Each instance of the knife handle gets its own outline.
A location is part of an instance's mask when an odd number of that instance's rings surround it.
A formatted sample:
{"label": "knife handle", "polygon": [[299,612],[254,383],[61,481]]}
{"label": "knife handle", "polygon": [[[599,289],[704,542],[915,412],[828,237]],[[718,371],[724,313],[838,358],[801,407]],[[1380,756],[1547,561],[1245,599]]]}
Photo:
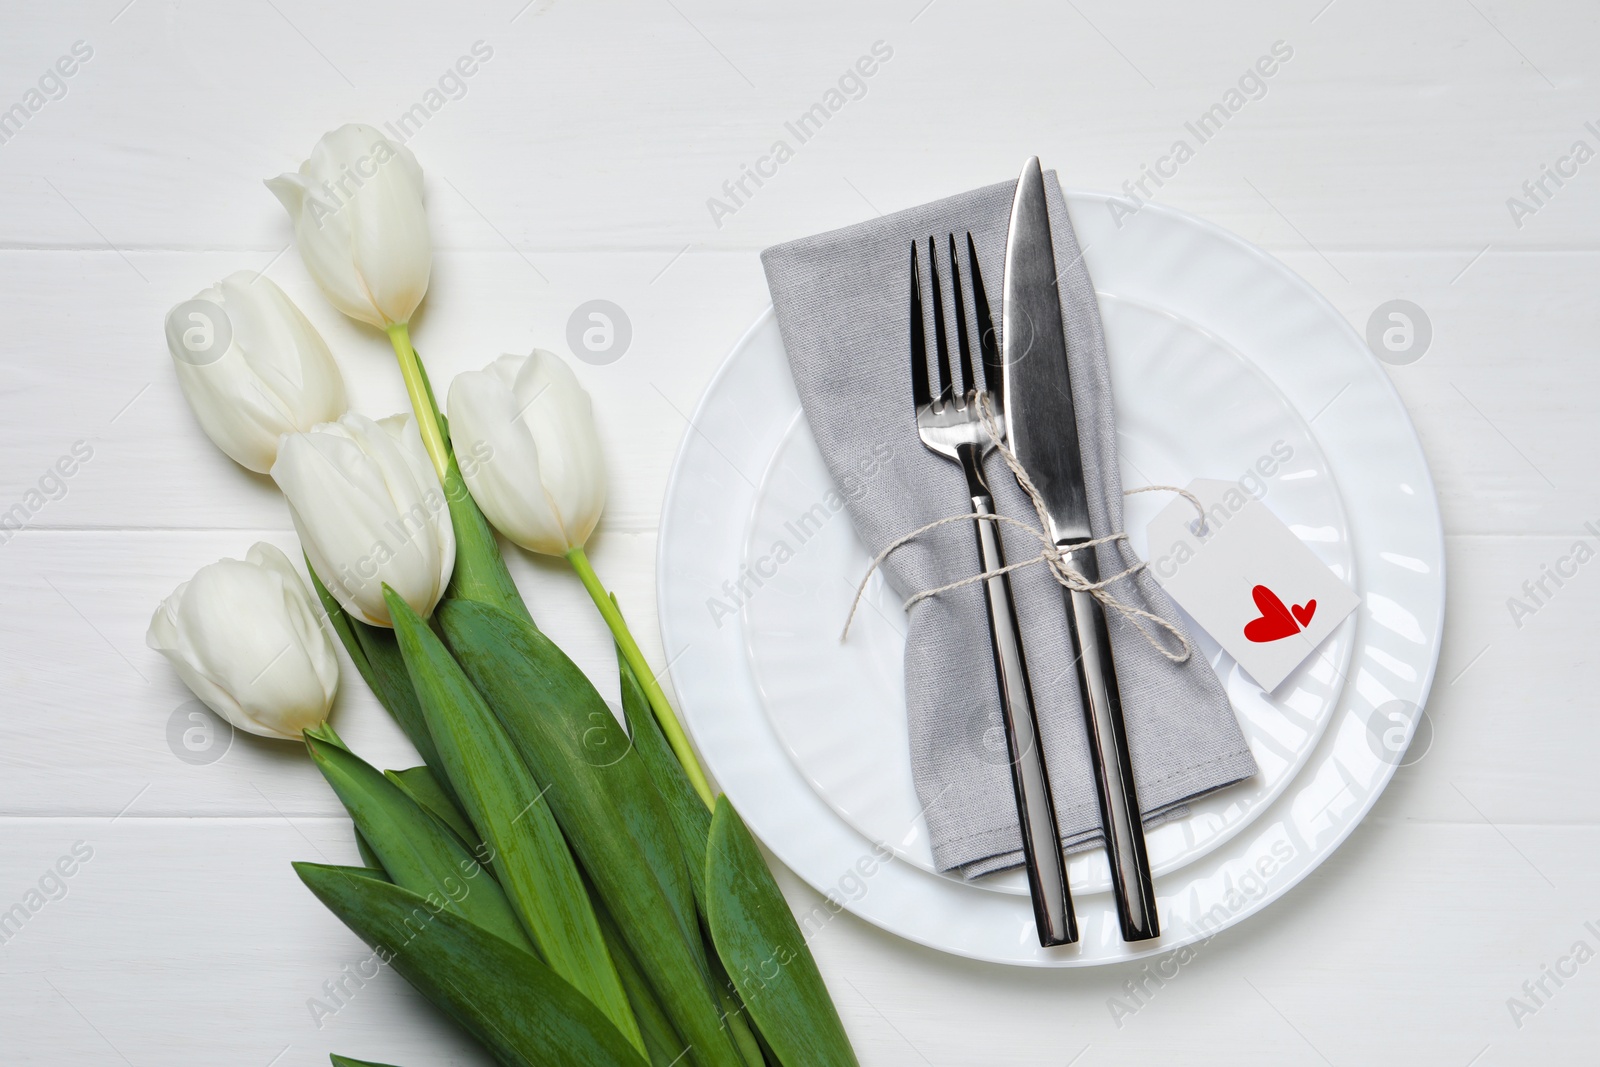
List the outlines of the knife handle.
{"label": "knife handle", "polygon": [[[1123,940],[1131,942],[1157,938],[1160,932],[1153,882],[1144,836],[1141,807],[1138,801],[1108,631],[1102,605],[1089,592],[1073,590],[1067,592],[1069,620],[1080,690],[1083,695],[1086,726],[1114,892]],[[1093,547],[1077,547],[1071,542],[1059,542],[1067,565],[1093,582],[1099,579]]]}
{"label": "knife handle", "polygon": [[[1006,741],[1023,845],[1024,860],[1040,945],[1047,947],[1077,942],[1078,934],[1049,781],[1039,742],[1037,722],[1008,575],[1000,574],[983,582]],[[996,522],[975,521],[983,572],[994,571],[1006,566]],[[994,515],[993,501],[988,492],[975,485],[971,498],[974,515]]]}

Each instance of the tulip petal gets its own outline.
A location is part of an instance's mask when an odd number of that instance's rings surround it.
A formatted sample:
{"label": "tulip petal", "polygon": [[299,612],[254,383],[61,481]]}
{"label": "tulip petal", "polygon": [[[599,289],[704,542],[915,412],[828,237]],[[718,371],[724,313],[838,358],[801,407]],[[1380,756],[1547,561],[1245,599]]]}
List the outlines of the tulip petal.
{"label": "tulip petal", "polygon": [[590,399],[566,364],[552,353],[536,350],[529,355],[503,355],[482,371],[460,374],[451,385],[449,403],[451,431],[466,482],[486,516],[507,537],[531,551],[559,555],[585,544],[604,510],[606,475]]}
{"label": "tulip petal", "polygon": [[431,271],[432,246],[423,199],[423,174],[412,152],[369,125],[349,124],[324,135],[298,171],[266,182],[292,219],[297,243],[308,270],[329,299],[344,314],[382,328],[409,320],[426,292]]}
{"label": "tulip petal", "polygon": [[566,363],[549,351],[533,350],[518,374],[515,392],[524,403],[522,421],[532,435],[540,457],[539,476],[548,495],[557,501],[563,527],[571,547],[584,545],[599,520],[607,492],[606,475],[590,398]]}
{"label": "tulip petal", "polygon": [[348,408],[342,377],[325,341],[295,303],[270,279],[246,270],[229,275],[219,285],[235,338],[255,376],[279,403],[284,413],[284,430],[305,430],[340,417]]}
{"label": "tulip petal", "polygon": [[421,171],[409,149],[386,140],[374,130],[362,159],[368,159],[375,172],[349,203],[351,259],[356,274],[386,323],[408,322],[427,291],[431,270],[432,245],[423,198]]}
{"label": "tulip petal", "polygon": [[199,363],[169,335],[175,370],[184,394],[206,434],[231,458],[257,473],[270,470],[282,433],[303,430],[338,417],[347,407],[342,377],[323,339],[290,299],[269,279],[239,271],[193,298],[213,305],[225,320],[231,338],[225,352]]}
{"label": "tulip petal", "polygon": [[561,516],[539,479],[540,459],[537,444],[521,418],[516,395],[496,375],[486,372],[466,372],[453,380],[448,399],[452,440],[459,456],[467,458],[461,469],[473,496],[493,525],[514,542],[535,552],[558,555],[572,547],[561,524]]}
{"label": "tulip petal", "polygon": [[264,184],[274,194],[291,218],[297,218],[302,212],[308,191],[309,181],[299,173],[285,172],[274,178],[265,179]]}
{"label": "tulip petal", "polygon": [[330,638],[319,629],[299,578],[276,548],[258,543],[247,561],[225,559],[205,567],[176,589],[156,611],[147,634],[147,643],[166,657],[182,679],[199,698],[236,728],[264,736],[297,739],[302,731],[325,720],[337,688],[338,669]]}
{"label": "tulip petal", "polygon": [[284,439],[271,473],[285,494],[303,548],[324,585],[352,616],[375,627],[392,625],[381,591],[384,584],[392,586],[418,614],[429,615],[447,586],[454,565],[455,543],[445,498],[410,415],[377,422],[352,412],[337,421]]}
{"label": "tulip petal", "polygon": [[279,576],[283,592],[283,608],[302,649],[306,650],[309,664],[330,693],[336,688],[338,679],[338,660],[332,644],[320,623],[321,613],[308,588],[286,555],[275,546],[265,542],[258,542],[247,552],[246,561]]}

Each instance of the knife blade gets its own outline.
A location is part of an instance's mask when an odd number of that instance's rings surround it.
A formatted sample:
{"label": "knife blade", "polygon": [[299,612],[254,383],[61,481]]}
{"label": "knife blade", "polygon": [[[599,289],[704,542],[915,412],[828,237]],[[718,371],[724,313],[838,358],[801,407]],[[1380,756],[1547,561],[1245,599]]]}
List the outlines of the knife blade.
{"label": "knife blade", "polygon": [[1089,517],[1073,395],[1066,363],[1067,348],[1057,286],[1057,274],[1042,172],[1036,156],[1024,168],[1015,197],[1007,241],[1003,283],[1002,331],[1004,388],[1007,399],[1007,434],[1012,447],[1040,493],[1049,516],[1052,541],[1067,537],[1090,538]]}
{"label": "knife blade", "polygon": [[[1046,513],[1049,536],[1069,566],[1093,583],[1099,575],[1092,539],[1082,453],[1043,172],[1037,156],[1028,160],[1017,183],[1007,240],[1003,286],[1002,333],[1006,434],[1016,457],[1034,485]],[[1085,590],[1067,590],[1067,612],[1106,846],[1123,940],[1138,941],[1160,936],[1155,897],[1107,627],[1101,603]]]}

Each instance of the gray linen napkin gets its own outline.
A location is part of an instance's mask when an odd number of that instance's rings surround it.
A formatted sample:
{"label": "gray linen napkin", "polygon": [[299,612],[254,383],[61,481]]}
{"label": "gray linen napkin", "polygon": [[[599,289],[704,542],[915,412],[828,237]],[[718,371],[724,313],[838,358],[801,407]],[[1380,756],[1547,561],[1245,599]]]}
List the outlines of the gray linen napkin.
{"label": "gray linen napkin", "polygon": [[[968,502],[960,468],[923,448],[914,426],[909,373],[909,249],[912,238],[923,241],[925,288],[927,236],[972,232],[997,327],[1000,323],[1004,246],[1015,183],[1007,182],[765,250],[762,257],[786,351],[808,421],[835,482],[856,485],[862,462],[879,461],[866,493],[845,494],[854,528],[871,552],[929,521],[964,511]],[[913,772],[939,870],[959,869],[968,878],[1021,865],[1020,839],[981,593],[974,584],[920,602],[911,611],[904,664]],[[1138,789],[1147,825],[1182,812],[1184,802],[1255,774],[1256,766],[1215,672],[1198,653],[1179,666],[1166,659],[1122,616],[1107,612]],[[1101,832],[1062,591],[1042,564],[1013,573],[1013,585],[1064,848],[1075,849],[1098,843]],[[1096,299],[1056,176],[1045,175],[1094,534],[1101,537],[1121,528],[1122,501],[1106,350]],[[889,584],[904,597],[980,571],[974,532],[963,523],[942,526],[894,552],[883,567]],[[997,454],[986,468],[999,512],[1036,525],[1034,510]],[[1176,610],[1151,576],[1143,573],[1112,586],[1114,596],[1180,624]],[[1124,541],[1098,548],[1102,575],[1118,573],[1138,560]],[[1036,555],[1040,546],[1023,531],[1002,526],[1006,555],[1013,563]]]}

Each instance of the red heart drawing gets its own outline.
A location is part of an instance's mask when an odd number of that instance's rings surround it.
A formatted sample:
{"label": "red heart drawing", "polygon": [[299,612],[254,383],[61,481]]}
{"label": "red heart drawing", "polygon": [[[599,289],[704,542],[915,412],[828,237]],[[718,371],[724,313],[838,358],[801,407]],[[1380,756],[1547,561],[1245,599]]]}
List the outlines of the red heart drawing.
{"label": "red heart drawing", "polygon": [[1303,605],[1294,605],[1291,612],[1302,629],[1308,626],[1316,610],[1316,600],[1312,599]]}
{"label": "red heart drawing", "polygon": [[[1302,624],[1296,620],[1301,609],[1297,607],[1294,616],[1276,594],[1266,586],[1257,584],[1252,590],[1252,595],[1261,616],[1245,624],[1244,633],[1248,640],[1258,643],[1272,642],[1299,633]],[[1310,601],[1304,608],[1308,621],[1315,608],[1315,601]]]}

